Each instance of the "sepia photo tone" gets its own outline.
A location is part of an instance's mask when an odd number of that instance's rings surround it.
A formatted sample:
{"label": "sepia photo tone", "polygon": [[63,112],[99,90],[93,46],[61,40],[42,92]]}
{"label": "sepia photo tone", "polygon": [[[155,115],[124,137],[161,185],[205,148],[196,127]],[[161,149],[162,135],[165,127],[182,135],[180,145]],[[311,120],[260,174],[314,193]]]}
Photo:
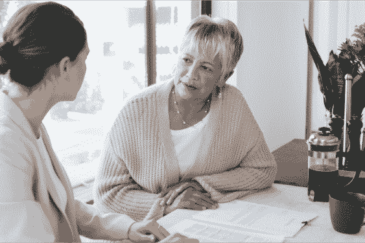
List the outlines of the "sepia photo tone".
{"label": "sepia photo tone", "polygon": [[362,117],[365,87],[365,1],[314,1],[185,0],[181,1],[149,0],[130,1],[116,0],[4,1],[0,3],[0,242],[280,242],[364,242],[365,236],[365,130]]}

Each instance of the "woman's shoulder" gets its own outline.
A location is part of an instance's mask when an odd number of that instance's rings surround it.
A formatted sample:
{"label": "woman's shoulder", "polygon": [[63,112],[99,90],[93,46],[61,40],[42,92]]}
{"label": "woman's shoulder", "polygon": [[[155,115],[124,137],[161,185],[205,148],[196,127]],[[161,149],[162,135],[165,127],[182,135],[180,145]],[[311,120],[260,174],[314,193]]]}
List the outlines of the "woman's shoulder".
{"label": "woman's shoulder", "polygon": [[20,139],[22,135],[22,131],[21,130],[16,123],[12,121],[9,117],[2,114],[0,116],[0,144],[2,144],[7,141],[12,140],[18,140]]}
{"label": "woman's shoulder", "polygon": [[25,171],[30,169],[28,168],[32,165],[31,161],[32,153],[32,149],[34,149],[30,140],[24,133],[20,127],[10,121],[6,120],[10,118],[1,117],[0,120],[0,163],[7,163],[20,169]]}
{"label": "woman's shoulder", "polygon": [[158,84],[154,84],[147,87],[141,90],[137,93],[131,96],[131,97],[126,100],[125,104],[129,104],[128,105],[137,103],[143,101],[147,100],[156,99],[157,96],[160,90],[168,84],[164,83],[160,83]]}
{"label": "woman's shoulder", "polygon": [[236,87],[232,85],[228,84],[224,85],[223,94],[224,95],[226,100],[231,102],[228,103],[236,104],[238,106],[243,106],[241,105],[248,106],[247,103],[247,102],[242,92]]}
{"label": "woman's shoulder", "polygon": [[143,89],[137,93],[128,98],[125,101],[119,113],[120,116],[122,114],[127,116],[140,114],[148,112],[152,112],[157,108],[156,104],[164,100],[163,96],[166,92],[169,83],[158,83],[160,84],[155,84],[147,87]]}
{"label": "woman's shoulder", "polygon": [[[250,108],[243,94],[238,88],[231,85],[226,85],[223,92],[224,92],[223,97],[224,95],[223,104],[223,112],[227,112],[227,116],[229,116],[233,114],[239,120],[235,120],[238,122],[243,125],[247,128],[254,126],[254,127],[258,127],[258,125]],[[233,122],[232,118],[228,121]]]}
{"label": "woman's shoulder", "polygon": [[140,119],[140,117],[148,117],[150,118],[155,116],[157,112],[158,107],[157,103],[161,103],[163,100],[163,95],[160,95],[165,92],[167,83],[162,83],[158,84],[155,84],[145,88],[144,89],[125,100],[123,105],[119,112],[117,117],[115,123],[123,123],[124,125],[129,124],[134,124],[137,122],[143,122],[143,119]]}

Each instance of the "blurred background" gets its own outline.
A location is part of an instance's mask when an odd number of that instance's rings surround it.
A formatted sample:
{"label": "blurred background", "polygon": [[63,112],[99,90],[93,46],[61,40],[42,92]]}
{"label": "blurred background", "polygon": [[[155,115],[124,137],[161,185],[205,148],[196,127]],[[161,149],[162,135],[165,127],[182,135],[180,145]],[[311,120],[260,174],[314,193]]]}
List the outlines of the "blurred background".
{"label": "blurred background", "polygon": [[[54,106],[45,119],[44,123],[50,135],[52,144],[59,159],[66,169],[74,185],[93,179],[106,134],[110,128],[122,106],[125,99],[138,92],[147,86],[146,53],[146,1],[54,1],[69,7],[83,22],[87,32],[90,52],[87,62],[87,70],[84,82],[75,101],[71,102],[61,102]],[[191,19],[192,5],[191,1],[156,1],[154,5],[156,44],[156,83],[163,82],[172,78],[172,70],[178,54],[178,47],[184,31]],[[27,4],[43,1],[0,1],[0,28],[1,38],[4,29],[9,19],[18,9]]]}

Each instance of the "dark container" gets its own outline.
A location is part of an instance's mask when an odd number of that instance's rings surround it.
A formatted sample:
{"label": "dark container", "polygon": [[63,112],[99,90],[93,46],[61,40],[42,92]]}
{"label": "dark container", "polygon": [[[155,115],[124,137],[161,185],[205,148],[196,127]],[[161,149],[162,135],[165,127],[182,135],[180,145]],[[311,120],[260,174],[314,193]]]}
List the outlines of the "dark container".
{"label": "dark container", "polygon": [[360,230],[362,225],[364,225],[364,210],[361,205],[354,196],[346,192],[338,191],[332,191],[329,198],[330,212],[331,220],[333,228],[337,231],[341,233],[353,234],[357,234]]}
{"label": "dark container", "polygon": [[330,128],[326,127],[321,127],[318,132],[313,133],[307,141],[308,149],[308,199],[312,201],[329,202],[329,193],[333,188],[337,187],[338,171],[338,159],[335,154],[339,151],[340,142],[337,137],[330,133]]}

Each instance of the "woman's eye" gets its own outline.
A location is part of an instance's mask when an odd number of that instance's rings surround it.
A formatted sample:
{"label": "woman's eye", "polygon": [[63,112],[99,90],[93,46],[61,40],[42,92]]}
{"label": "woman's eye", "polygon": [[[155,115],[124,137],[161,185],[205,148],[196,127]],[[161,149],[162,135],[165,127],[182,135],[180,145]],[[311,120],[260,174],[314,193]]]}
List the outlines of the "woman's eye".
{"label": "woman's eye", "polygon": [[212,72],[212,69],[211,68],[206,66],[202,66],[204,70],[206,70]]}
{"label": "woman's eye", "polygon": [[184,62],[190,62],[190,59],[188,58],[183,58]]}

